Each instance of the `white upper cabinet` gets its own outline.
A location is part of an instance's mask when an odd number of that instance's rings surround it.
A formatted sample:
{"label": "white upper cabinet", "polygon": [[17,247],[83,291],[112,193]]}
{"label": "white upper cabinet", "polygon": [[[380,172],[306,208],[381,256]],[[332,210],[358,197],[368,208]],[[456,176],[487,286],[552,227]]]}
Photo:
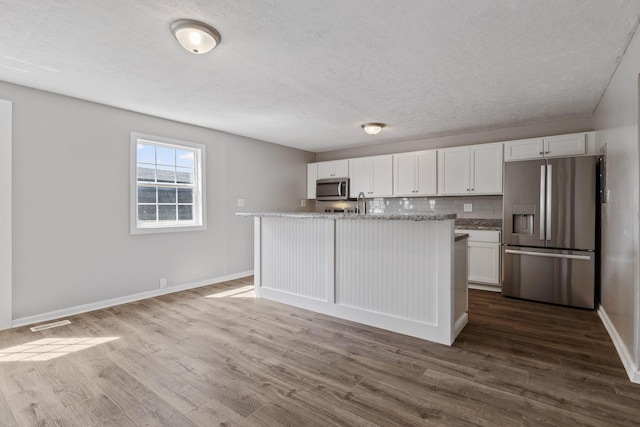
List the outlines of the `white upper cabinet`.
{"label": "white upper cabinet", "polygon": [[316,199],[316,183],[318,170],[317,163],[308,163],[307,166],[307,199]]}
{"label": "white upper cabinet", "polygon": [[394,178],[393,180],[394,186],[393,196],[409,197],[414,196],[425,196],[437,194],[437,150],[423,151],[397,154],[393,155],[394,169]]}
{"label": "white upper cabinet", "polygon": [[492,143],[438,150],[438,195],[502,194],[503,147],[502,143]]}
{"label": "white upper cabinet", "polygon": [[393,182],[393,163],[391,154],[390,155],[379,156],[351,159],[349,161],[350,193],[350,198],[356,198],[360,192],[364,193],[366,197],[387,197],[392,196]]}
{"label": "white upper cabinet", "polygon": [[544,150],[545,157],[576,156],[586,154],[586,135],[583,133],[579,134],[564,135],[544,138]]}
{"label": "white upper cabinet", "polygon": [[317,163],[317,179],[340,178],[344,178],[349,177],[349,160],[345,159],[344,160],[340,160],[320,162]]}
{"label": "white upper cabinet", "polygon": [[470,192],[473,194],[502,194],[503,190],[503,143],[495,144],[483,144],[470,147]]}
{"label": "white upper cabinet", "polygon": [[534,138],[508,142],[505,143],[505,161],[510,161],[530,159],[543,158],[544,154],[544,145],[543,138]]}
{"label": "white upper cabinet", "polygon": [[596,154],[594,132],[590,132],[537,138],[505,142],[505,161],[513,161],[555,157],[576,156],[592,154]]}
{"label": "white upper cabinet", "polygon": [[449,195],[469,194],[470,189],[469,183],[470,175],[469,147],[457,147],[455,148],[443,149],[438,151],[438,179],[439,183],[438,194]]}

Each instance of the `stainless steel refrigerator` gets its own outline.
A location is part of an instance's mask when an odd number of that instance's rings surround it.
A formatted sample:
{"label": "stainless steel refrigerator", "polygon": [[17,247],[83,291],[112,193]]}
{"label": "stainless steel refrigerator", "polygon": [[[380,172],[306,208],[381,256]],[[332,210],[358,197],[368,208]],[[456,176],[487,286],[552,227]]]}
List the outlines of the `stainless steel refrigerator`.
{"label": "stainless steel refrigerator", "polygon": [[596,227],[596,156],[577,157],[511,162],[505,163],[504,178],[504,202],[502,261],[502,293],[507,296],[577,307],[594,308],[595,304],[594,284]]}

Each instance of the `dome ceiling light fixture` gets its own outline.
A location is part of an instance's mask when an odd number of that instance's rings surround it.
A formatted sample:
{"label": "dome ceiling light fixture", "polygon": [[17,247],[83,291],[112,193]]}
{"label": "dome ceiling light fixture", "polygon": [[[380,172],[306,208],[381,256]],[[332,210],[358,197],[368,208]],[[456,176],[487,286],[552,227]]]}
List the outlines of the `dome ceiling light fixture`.
{"label": "dome ceiling light fixture", "polygon": [[181,19],[173,22],[170,27],[172,32],[179,43],[188,51],[195,54],[203,54],[208,52],[217,46],[221,40],[221,35],[216,29],[208,25],[198,21],[187,19]]}
{"label": "dome ceiling light fixture", "polygon": [[368,134],[371,135],[375,135],[379,133],[385,126],[385,124],[381,123],[367,123],[362,125],[363,130]]}

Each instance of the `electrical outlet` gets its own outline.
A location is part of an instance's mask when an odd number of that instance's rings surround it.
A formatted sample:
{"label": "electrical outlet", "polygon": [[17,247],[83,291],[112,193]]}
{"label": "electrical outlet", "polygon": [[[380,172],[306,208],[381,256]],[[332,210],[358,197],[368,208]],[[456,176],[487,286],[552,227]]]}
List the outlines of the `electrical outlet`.
{"label": "electrical outlet", "polygon": [[473,208],[472,210],[472,204],[468,203],[470,204],[464,204],[464,212],[472,212]]}
{"label": "electrical outlet", "polygon": [[163,289],[167,287],[167,279],[165,278],[161,278],[159,281],[159,286],[162,290]]}
{"label": "electrical outlet", "polygon": [[300,206],[302,207],[306,207],[307,205],[307,200],[305,199],[301,199]]}
{"label": "electrical outlet", "polygon": [[244,207],[245,205],[245,200],[243,199],[237,199],[237,206],[240,207]]}
{"label": "electrical outlet", "polygon": [[609,189],[607,189],[605,193],[605,203],[610,203],[611,201],[611,190]]}

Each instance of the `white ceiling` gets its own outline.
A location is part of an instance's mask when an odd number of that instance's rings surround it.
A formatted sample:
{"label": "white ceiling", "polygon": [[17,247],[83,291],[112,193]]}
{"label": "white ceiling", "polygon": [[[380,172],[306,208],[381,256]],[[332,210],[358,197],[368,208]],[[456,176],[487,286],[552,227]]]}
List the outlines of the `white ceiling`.
{"label": "white ceiling", "polygon": [[[317,152],[357,145],[415,139],[591,115],[615,70],[640,17],[640,0],[430,0],[271,0],[110,0],[106,1],[0,0],[0,80],[11,82],[214,129]],[[223,42],[207,55],[192,55],[178,45],[169,30],[170,22],[182,18],[198,19],[219,29]],[[372,120],[389,124],[380,135],[367,136],[359,126]]]}

